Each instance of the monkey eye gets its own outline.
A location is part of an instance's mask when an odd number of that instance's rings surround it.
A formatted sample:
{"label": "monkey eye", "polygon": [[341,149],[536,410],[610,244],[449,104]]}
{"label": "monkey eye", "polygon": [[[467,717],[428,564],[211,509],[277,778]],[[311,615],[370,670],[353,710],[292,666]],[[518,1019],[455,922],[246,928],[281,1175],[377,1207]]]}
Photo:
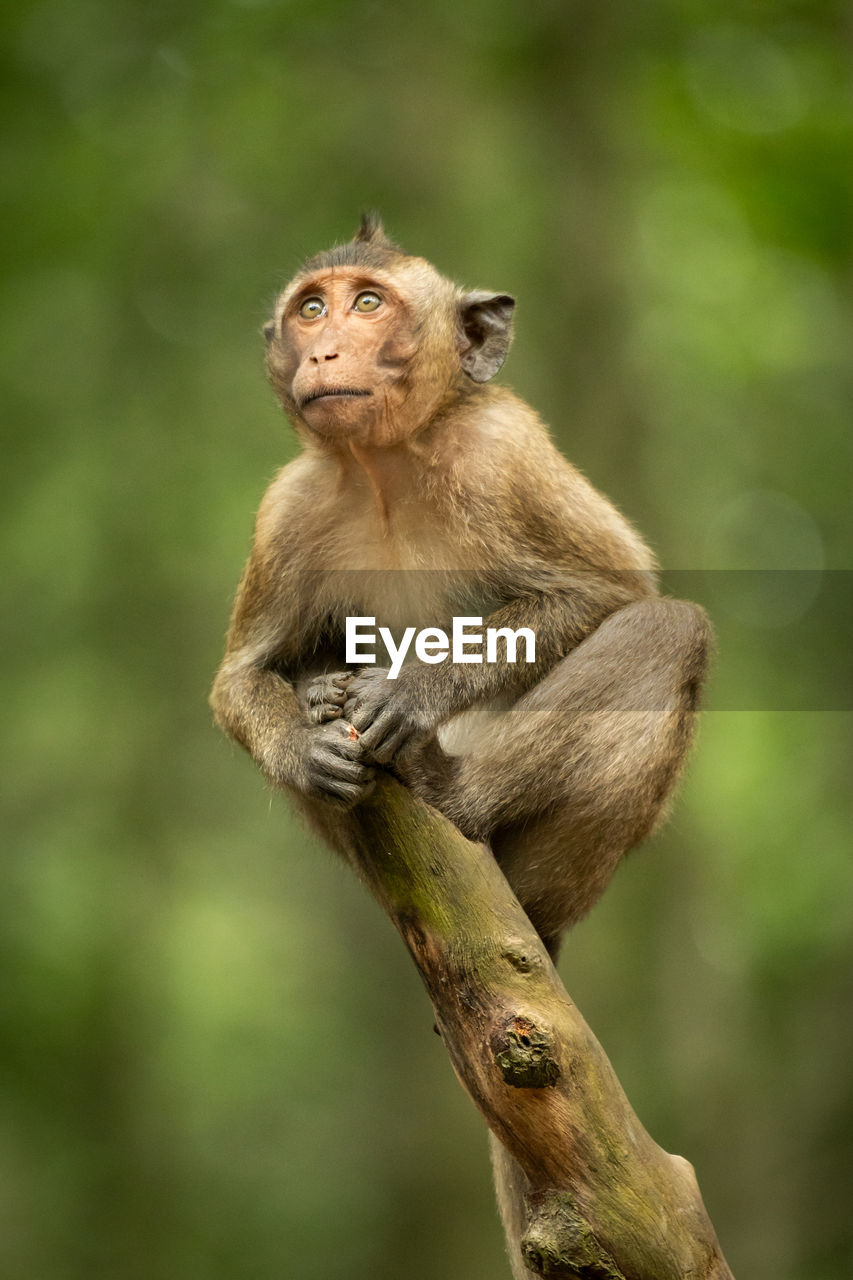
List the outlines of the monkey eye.
{"label": "monkey eye", "polygon": [[299,316],[306,319],[314,319],[323,315],[326,310],[325,304],[320,297],[310,297],[303,302],[299,309]]}
{"label": "monkey eye", "polygon": [[382,299],[375,293],[367,291],[359,294],[356,298],[353,307],[356,311],[363,313],[373,312],[381,305]]}

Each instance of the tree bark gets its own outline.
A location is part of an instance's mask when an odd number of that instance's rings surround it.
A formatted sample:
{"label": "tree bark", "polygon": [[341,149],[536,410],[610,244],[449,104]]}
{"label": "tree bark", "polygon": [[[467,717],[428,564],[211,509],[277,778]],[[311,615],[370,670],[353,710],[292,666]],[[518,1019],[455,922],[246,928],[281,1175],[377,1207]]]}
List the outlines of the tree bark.
{"label": "tree bark", "polygon": [[488,849],[468,842],[451,823],[390,778],[382,778],[373,796],[357,809],[349,853],[351,862],[400,931],[428,989],[438,1028],[458,1077],[494,1133],[519,1164],[530,1182],[521,1250],[524,1264],[533,1274],[599,1280],[732,1280],[689,1163],[658,1148],[637,1119],[603,1050],[570,999],[548,955]]}

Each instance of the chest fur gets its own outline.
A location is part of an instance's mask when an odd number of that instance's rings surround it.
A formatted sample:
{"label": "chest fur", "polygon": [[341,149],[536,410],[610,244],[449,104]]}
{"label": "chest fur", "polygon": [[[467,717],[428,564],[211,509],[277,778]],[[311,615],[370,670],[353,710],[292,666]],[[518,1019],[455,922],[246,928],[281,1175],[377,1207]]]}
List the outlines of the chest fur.
{"label": "chest fur", "polygon": [[347,616],[370,616],[394,630],[407,627],[445,626],[453,616],[472,608],[482,598],[480,569],[457,521],[446,517],[440,521],[417,494],[398,496],[392,507],[383,508],[370,493],[345,491],[331,508],[322,513],[322,525],[314,545],[318,548],[314,563],[304,583],[317,611],[337,619]]}

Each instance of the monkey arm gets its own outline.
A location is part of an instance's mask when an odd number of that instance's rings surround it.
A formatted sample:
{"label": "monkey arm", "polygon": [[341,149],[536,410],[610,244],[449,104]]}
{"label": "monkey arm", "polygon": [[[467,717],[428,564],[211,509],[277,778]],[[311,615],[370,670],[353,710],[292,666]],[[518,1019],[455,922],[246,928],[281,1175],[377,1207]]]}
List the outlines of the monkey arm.
{"label": "monkey arm", "polygon": [[300,635],[295,572],[286,567],[295,550],[274,521],[269,521],[262,504],[253,550],[239,587],[230,626],[226,653],[209,698],[218,725],[248,751],[266,778],[275,785],[291,788],[306,795],[321,795],[349,806],[362,799],[373,782],[373,771],[361,761],[362,748],[341,719],[320,724],[285,672],[300,671],[301,645],[310,651],[320,637]]}
{"label": "monkey arm", "polygon": [[281,783],[298,774],[299,742],[303,730],[308,729],[293,686],[267,664],[264,658],[256,656],[249,645],[229,649],[217,674],[210,697],[210,701],[217,724],[249,752],[263,772],[271,781]]}
{"label": "monkey arm", "polygon": [[349,806],[364,798],[373,784],[373,770],[362,762],[363,749],[344,721],[338,718],[326,723],[310,722],[293,686],[277,670],[254,657],[249,646],[228,652],[216,677],[210,699],[216,721],[222,729],[247,749],[265,776],[272,784],[291,788],[306,795],[321,796]]}

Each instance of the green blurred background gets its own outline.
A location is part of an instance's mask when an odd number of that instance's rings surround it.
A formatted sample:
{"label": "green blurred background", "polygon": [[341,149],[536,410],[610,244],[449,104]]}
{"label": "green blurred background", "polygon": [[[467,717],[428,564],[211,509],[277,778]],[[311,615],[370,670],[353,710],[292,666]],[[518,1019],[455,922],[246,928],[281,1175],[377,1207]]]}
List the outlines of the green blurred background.
{"label": "green blurred background", "polygon": [[[711,704],[687,783],[666,833],[624,866],[607,897],[567,943],[561,970],[654,1138],[693,1161],[711,1215],[738,1280],[842,1280],[853,1263],[851,1061],[853,1057],[853,878],[850,853],[850,730],[851,268],[853,185],[850,5],[826,1],[762,3],[429,0],[411,11],[389,3],[161,0],[12,1],[4,8],[2,101],[4,453],[4,831],[0,881],[0,1273],[11,1280],[484,1279],[508,1274],[492,1201],[483,1124],[453,1078],[415,972],[385,916],[267,792],[250,762],[212,730],[206,699],[261,492],[295,443],[263,380],[260,329],[276,291],[303,256],[351,235],[363,206],[379,207],[393,236],[461,281],[518,295],[517,340],[502,378],[540,408],[568,455],[640,525],[660,555],[713,610],[721,640]],[[744,601],[721,570],[797,570],[767,605],[750,585]]]}

